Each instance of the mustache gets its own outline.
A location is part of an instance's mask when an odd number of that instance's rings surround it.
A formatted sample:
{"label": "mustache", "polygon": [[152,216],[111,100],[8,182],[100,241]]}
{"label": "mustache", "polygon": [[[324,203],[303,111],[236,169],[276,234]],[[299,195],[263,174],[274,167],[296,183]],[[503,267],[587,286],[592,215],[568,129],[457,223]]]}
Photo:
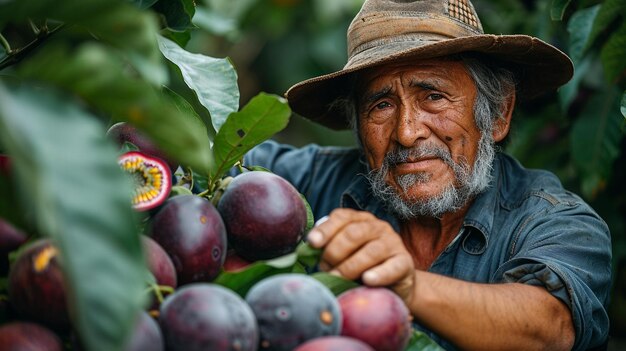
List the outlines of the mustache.
{"label": "mustache", "polygon": [[422,144],[417,146],[408,148],[399,145],[396,149],[389,152],[385,155],[383,162],[386,166],[392,167],[400,163],[406,162],[410,160],[418,160],[424,158],[438,158],[442,160],[451,167],[455,168],[459,166],[453,160],[450,152],[445,148],[429,144]]}

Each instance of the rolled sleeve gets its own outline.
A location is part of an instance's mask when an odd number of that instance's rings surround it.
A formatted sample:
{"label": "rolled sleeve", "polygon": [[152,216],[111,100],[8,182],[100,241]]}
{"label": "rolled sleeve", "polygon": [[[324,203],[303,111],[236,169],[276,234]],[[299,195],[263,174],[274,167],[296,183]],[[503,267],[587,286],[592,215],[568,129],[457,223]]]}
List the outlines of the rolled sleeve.
{"label": "rolled sleeve", "polygon": [[518,229],[510,251],[511,257],[494,273],[493,280],[497,282],[515,282],[544,287],[551,294],[565,303],[571,309],[576,336],[574,350],[583,350],[603,344],[608,336],[609,322],[606,308],[608,303],[611,280],[611,243],[609,231],[605,223],[589,208],[585,204],[560,203],[547,210],[536,213]]}

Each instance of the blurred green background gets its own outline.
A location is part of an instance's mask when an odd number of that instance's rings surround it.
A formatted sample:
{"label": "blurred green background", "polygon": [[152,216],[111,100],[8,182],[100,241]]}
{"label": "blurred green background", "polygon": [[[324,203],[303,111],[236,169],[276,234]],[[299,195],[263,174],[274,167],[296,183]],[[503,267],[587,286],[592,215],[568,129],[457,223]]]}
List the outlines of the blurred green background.
{"label": "blurred green background", "polygon": [[[474,0],[474,4],[486,33],[527,34],[541,38],[568,53],[574,62],[576,73],[572,81],[556,93],[517,107],[511,138],[505,150],[514,155],[527,167],[547,169],[557,174],[567,188],[583,196],[608,222],[613,235],[615,280],[611,307],[612,335],[626,337],[626,193],[625,180],[626,149],[624,116],[620,112],[626,81],[626,18],[624,1],[594,1]],[[199,3],[193,21],[200,29],[192,32],[186,50],[217,57],[229,57],[237,69],[242,105],[259,91],[282,94],[292,85],[302,80],[341,69],[346,61],[346,32],[351,20],[362,4],[362,0],[205,0]],[[311,142],[327,145],[355,145],[351,131],[333,131],[294,115],[288,127],[274,138],[280,141],[300,146]]]}

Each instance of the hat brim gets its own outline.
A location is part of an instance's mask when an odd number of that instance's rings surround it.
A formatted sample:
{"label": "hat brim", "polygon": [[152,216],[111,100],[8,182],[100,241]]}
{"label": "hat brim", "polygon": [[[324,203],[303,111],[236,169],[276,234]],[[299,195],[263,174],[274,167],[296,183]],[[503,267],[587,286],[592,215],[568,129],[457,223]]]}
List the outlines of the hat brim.
{"label": "hat brim", "polygon": [[285,94],[290,106],[295,113],[333,129],[345,129],[349,126],[347,119],[340,110],[333,108],[333,103],[336,99],[349,94],[351,77],[357,72],[368,68],[406,59],[426,59],[469,52],[481,53],[490,58],[490,62],[495,62],[513,71],[518,82],[517,95],[523,99],[529,99],[554,90],[571,79],[574,70],[572,62],[563,52],[551,45],[537,38],[525,35],[502,35],[484,34],[425,43],[421,42],[393,42],[363,52],[352,57],[344,69],[300,82],[291,87]]}

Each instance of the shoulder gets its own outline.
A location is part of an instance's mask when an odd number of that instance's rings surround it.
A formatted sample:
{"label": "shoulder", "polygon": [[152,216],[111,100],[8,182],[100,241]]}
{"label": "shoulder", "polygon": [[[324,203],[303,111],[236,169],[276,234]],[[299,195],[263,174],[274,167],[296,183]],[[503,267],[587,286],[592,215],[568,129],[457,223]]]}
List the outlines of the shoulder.
{"label": "shoulder", "polygon": [[498,190],[501,203],[504,207],[512,209],[520,206],[529,201],[541,203],[547,206],[566,205],[576,205],[589,206],[578,195],[564,188],[558,177],[550,171],[538,169],[528,169],[521,165],[517,160],[510,156],[505,154],[499,154],[495,166],[497,168],[496,172],[495,185]]}
{"label": "shoulder", "polygon": [[246,154],[244,160],[245,164],[265,167],[289,180],[302,190],[313,184],[326,183],[331,180],[335,182],[342,178],[356,174],[364,168],[360,160],[360,149],[348,147],[322,146],[314,144],[297,147],[270,140],[259,145]]}
{"label": "shoulder", "polygon": [[279,143],[273,140],[268,140],[258,145],[245,155],[247,160],[263,163],[282,161],[286,159],[298,159],[302,162],[345,162],[359,158],[359,151],[355,148],[327,146],[322,146],[315,144],[310,144],[300,147]]}

